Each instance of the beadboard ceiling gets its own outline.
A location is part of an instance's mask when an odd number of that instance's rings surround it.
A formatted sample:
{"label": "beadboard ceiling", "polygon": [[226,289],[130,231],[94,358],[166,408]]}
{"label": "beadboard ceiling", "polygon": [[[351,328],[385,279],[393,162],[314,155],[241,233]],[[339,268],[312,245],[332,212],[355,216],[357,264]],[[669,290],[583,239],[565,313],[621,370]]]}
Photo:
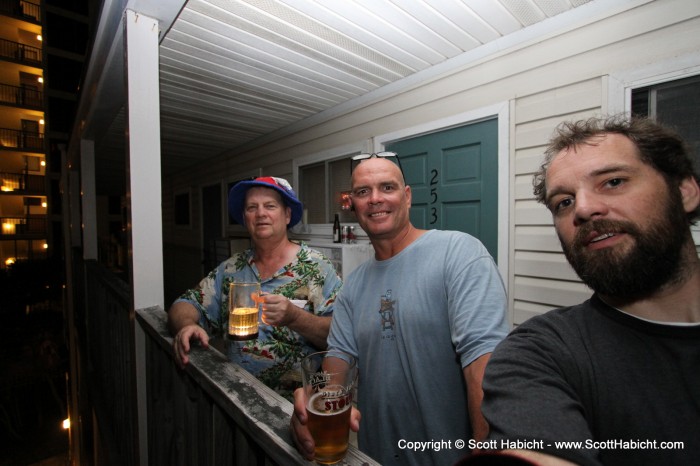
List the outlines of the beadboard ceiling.
{"label": "beadboard ceiling", "polygon": [[[167,175],[220,154],[255,144],[303,127],[304,123],[345,106],[358,105],[387,86],[419,76],[460,57],[497,44],[525,29],[586,4],[591,0],[189,0],[133,0],[127,7],[159,19],[162,29],[160,52],[160,84],[162,172]],[[103,160],[102,167],[112,171],[120,165],[119,152],[123,154],[123,110],[103,113],[111,120],[95,125],[96,143],[101,152],[115,151],[113,166]],[[111,13],[117,21],[123,7],[114,4]],[[103,114],[92,110],[93,119]]]}

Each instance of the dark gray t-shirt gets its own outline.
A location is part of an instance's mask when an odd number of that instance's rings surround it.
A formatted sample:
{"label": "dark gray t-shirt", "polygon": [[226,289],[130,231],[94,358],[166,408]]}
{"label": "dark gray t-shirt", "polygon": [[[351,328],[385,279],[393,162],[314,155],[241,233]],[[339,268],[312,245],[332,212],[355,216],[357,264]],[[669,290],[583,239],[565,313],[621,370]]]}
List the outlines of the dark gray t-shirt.
{"label": "dark gray t-shirt", "polygon": [[[700,325],[688,326],[664,325],[641,320],[612,308],[595,296],[578,306],[555,310],[529,320],[518,327],[496,348],[485,372],[483,412],[491,428],[490,439],[536,440],[540,450],[581,464],[632,465],[700,465]],[[565,441],[582,442],[579,449],[574,444],[556,445]],[[674,445],[661,442],[682,442]]]}

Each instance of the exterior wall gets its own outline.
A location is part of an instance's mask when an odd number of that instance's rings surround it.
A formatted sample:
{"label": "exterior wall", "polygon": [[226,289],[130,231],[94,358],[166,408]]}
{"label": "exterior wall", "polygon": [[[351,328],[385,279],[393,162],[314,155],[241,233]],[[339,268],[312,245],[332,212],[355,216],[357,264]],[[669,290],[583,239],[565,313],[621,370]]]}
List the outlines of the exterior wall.
{"label": "exterior wall", "polygon": [[509,175],[499,191],[512,193],[507,205],[506,228],[500,234],[508,235],[509,253],[502,258],[508,262],[504,279],[508,288],[511,319],[514,325],[554,307],[576,303],[590,296],[590,292],[577,278],[564,259],[547,210],[533,200],[531,188],[532,173],[538,168],[543,148],[554,127],[563,120],[577,119],[624,108],[624,103],[611,101],[609,76],[665,60],[676,64],[689,60],[699,67],[700,39],[700,3],[694,0],[633,1],[629,8],[614,15],[505,48],[439,76],[398,90],[357,108],[348,108],[315,125],[287,132],[276,139],[271,137],[256,147],[223,155],[210,165],[163,180],[164,241],[166,249],[199,248],[201,221],[194,215],[192,230],[185,232],[172,227],[172,198],[178,190],[193,186],[193,206],[198,206],[198,188],[225,179],[236,179],[236,174],[260,168],[264,174],[292,177],[293,160],[351,145],[372,146],[385,135],[504,103],[509,107],[507,127],[509,164],[500,168]]}

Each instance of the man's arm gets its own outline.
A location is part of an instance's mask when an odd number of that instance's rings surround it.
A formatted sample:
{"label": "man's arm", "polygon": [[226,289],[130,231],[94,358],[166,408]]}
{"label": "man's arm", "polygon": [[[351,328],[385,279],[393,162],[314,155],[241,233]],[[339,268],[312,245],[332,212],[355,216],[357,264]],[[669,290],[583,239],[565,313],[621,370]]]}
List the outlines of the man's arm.
{"label": "man's arm", "polygon": [[324,350],[327,346],[327,339],[330,327],[331,320],[331,316],[317,316],[303,310],[299,311],[297,319],[289,325],[290,329],[298,333],[315,347]]}
{"label": "man's arm", "polygon": [[198,325],[199,314],[196,308],[188,302],[174,302],[168,311],[168,325],[172,334],[175,335],[184,327],[190,325]]}
{"label": "man's arm", "polygon": [[191,339],[199,340],[203,347],[208,347],[209,337],[207,333],[202,327],[198,325],[199,314],[196,308],[192,304],[185,302],[176,302],[170,308],[168,312],[168,325],[172,334],[174,335],[173,344],[174,353],[176,360],[180,367],[184,367],[189,361],[188,355],[191,348]]}
{"label": "man's arm", "polygon": [[[468,405],[470,421],[472,426],[473,434],[473,438],[478,441],[485,440],[488,434],[488,424],[481,411],[481,403],[483,398],[482,381],[485,368],[490,358],[491,353],[487,353],[478,358],[466,367],[463,370],[468,392]],[[554,456],[539,452],[526,450],[507,450],[503,452],[506,455],[512,455],[526,460],[539,466],[573,466],[576,464]]]}
{"label": "man's arm", "polygon": [[262,319],[266,324],[274,326],[286,326],[290,329],[296,332],[318,349],[325,349],[327,345],[327,338],[330,328],[331,316],[317,316],[291,303],[289,299],[280,295],[266,294],[262,296],[264,300]]}
{"label": "man's arm", "polygon": [[472,428],[472,434],[474,439],[478,441],[484,440],[488,434],[488,425],[481,411],[481,404],[483,397],[482,383],[485,367],[490,357],[491,353],[486,353],[476,359],[467,366],[462,369],[467,387],[467,394],[469,417]]}

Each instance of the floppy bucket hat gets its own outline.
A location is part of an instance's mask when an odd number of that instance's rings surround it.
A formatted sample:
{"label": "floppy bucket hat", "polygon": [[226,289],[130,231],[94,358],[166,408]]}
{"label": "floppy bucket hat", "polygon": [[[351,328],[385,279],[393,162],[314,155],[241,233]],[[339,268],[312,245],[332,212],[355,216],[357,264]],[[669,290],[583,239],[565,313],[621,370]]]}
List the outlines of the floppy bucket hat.
{"label": "floppy bucket hat", "polygon": [[243,209],[246,193],[251,187],[259,186],[274,189],[280,193],[285,203],[291,210],[291,218],[287,228],[291,228],[301,220],[303,213],[303,206],[297,197],[290,184],[285,179],[276,177],[259,177],[251,180],[246,180],[236,183],[231,189],[229,193],[228,200],[229,213],[239,224],[244,225]]}

